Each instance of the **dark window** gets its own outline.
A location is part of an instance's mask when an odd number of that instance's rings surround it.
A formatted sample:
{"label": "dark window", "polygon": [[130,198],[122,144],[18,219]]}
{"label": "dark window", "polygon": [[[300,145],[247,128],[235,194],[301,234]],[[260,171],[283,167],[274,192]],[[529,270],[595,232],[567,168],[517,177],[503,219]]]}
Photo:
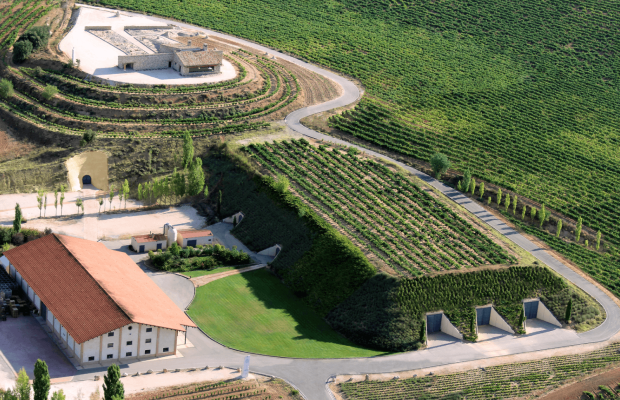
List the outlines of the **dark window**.
{"label": "dark window", "polygon": [[151,350],[145,350],[145,354],[150,354],[151,352]]}
{"label": "dark window", "polygon": [[146,332],[152,332],[152,328],[146,328]]}
{"label": "dark window", "polygon": [[128,330],[132,330],[132,326],[130,326],[129,325]]}
{"label": "dark window", "polygon": [[168,346],[167,348],[166,346],[164,349],[163,347],[163,352],[168,352],[169,350]]}
{"label": "dark window", "polygon": [[126,355],[126,357],[128,357],[132,356],[132,352],[127,352]]}
{"label": "dark window", "polygon": [[108,335],[108,337],[113,337],[114,336],[114,332],[109,332]]}
{"label": "dark window", "polygon": [[145,343],[151,343],[151,339],[147,339],[146,338]]}
{"label": "dark window", "polygon": [[112,359],[113,358],[113,354],[108,354],[107,357],[107,359]]}
{"label": "dark window", "polygon": [[108,343],[107,346],[108,348],[112,348],[113,347],[113,343]]}
{"label": "dark window", "polygon": [[127,343],[125,343],[129,346],[132,345],[132,341],[127,341]]}
{"label": "dark window", "polygon": [[94,356],[90,356],[88,359],[88,361],[94,361],[95,359],[95,357]]}

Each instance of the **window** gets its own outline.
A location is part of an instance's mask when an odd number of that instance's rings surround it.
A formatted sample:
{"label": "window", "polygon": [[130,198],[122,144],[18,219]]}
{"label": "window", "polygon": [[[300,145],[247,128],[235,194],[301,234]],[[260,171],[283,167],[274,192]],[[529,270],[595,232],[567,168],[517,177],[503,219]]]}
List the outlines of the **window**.
{"label": "window", "polygon": [[131,346],[132,345],[132,341],[127,341],[126,344],[127,346]]}
{"label": "window", "polygon": [[146,338],[145,343],[151,343],[151,339],[147,339]]}
{"label": "window", "polygon": [[131,357],[132,356],[132,352],[127,352],[126,355],[126,357]]}
{"label": "window", "polygon": [[94,356],[90,356],[88,359],[88,361],[94,361],[95,359],[95,357]]}
{"label": "window", "polygon": [[108,354],[107,357],[107,359],[112,359],[113,358],[113,354]]}
{"label": "window", "polygon": [[147,332],[152,332],[152,329],[154,328],[146,328],[146,332],[149,333]]}
{"label": "window", "polygon": [[151,352],[151,350],[145,350],[145,354],[150,354]]}
{"label": "window", "polygon": [[163,352],[168,352],[169,350],[168,346],[167,348],[166,346],[164,349],[163,347]]}
{"label": "window", "polygon": [[113,343],[108,343],[107,346],[109,348],[113,348]]}
{"label": "window", "polygon": [[109,332],[108,335],[108,337],[113,337],[114,336],[114,332]]}

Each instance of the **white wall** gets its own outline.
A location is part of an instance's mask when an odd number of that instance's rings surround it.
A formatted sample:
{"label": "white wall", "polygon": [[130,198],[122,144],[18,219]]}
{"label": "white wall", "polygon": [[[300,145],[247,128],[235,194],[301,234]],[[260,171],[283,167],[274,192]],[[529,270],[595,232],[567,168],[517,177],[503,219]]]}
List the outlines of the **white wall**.
{"label": "white wall", "polygon": [[[189,238],[187,239],[183,238],[182,247],[186,247],[187,245],[187,241],[190,240],[196,240],[196,245],[194,246],[203,245],[211,245],[214,243],[213,240],[213,236],[207,236],[203,237],[197,237]],[[183,237],[180,234],[179,237]]]}
{"label": "white wall", "polygon": [[47,314],[47,321],[51,324],[53,325],[54,317],[53,313],[48,309]]}
{"label": "white wall", "polygon": [[[120,347],[121,351],[120,354],[120,358],[133,357],[137,357],[137,353],[139,330],[139,324],[131,324],[127,325],[122,328],[122,341]],[[125,355],[129,352],[131,352],[130,356]],[[126,343],[131,342],[131,345]]]}
{"label": "white wall", "polygon": [[[139,355],[150,355],[154,356],[157,352],[157,334],[158,328],[148,325],[140,325],[140,344]],[[146,332],[150,328],[152,332]],[[150,339],[150,343],[146,343],[148,339]],[[145,353],[148,349],[151,353]]]}
{"label": "white wall", "polygon": [[[175,347],[177,334],[177,331],[170,329],[160,328],[158,345],[157,346],[158,354],[165,353],[171,353],[175,351]],[[168,352],[164,352],[163,348],[168,348]]]}
{"label": "white wall", "polygon": [[538,304],[537,317],[537,319],[539,319],[556,326],[561,327],[562,327],[562,325],[540,300]]}
{"label": "white wall", "polygon": [[[108,360],[107,356],[111,354],[112,355],[111,359],[118,359],[119,355],[119,351],[120,329],[116,329],[108,333],[101,335],[101,340],[102,344],[101,351],[101,356],[102,360]],[[108,337],[109,333],[113,333],[113,336],[109,336]],[[112,345],[112,348],[107,346]]]}
{"label": "white wall", "polygon": [[463,339],[463,336],[458,330],[449,320],[445,315],[446,314],[442,314],[441,325],[441,330],[442,332],[459,339]]}
{"label": "white wall", "polygon": [[75,342],[71,335],[69,333],[68,336],[67,344],[69,348],[74,349]]}
{"label": "white wall", "polygon": [[41,304],[39,296],[35,294],[34,303],[35,307],[39,310],[41,309]]}
{"label": "white wall", "polygon": [[236,220],[238,224],[244,217],[244,214],[241,212],[237,212],[239,213],[234,214],[231,216],[223,219],[223,222],[228,223],[233,223],[234,220],[236,216]]}
{"label": "white wall", "polygon": [[148,252],[149,250],[156,251],[157,249],[157,244],[161,244],[162,245],[162,249],[166,249],[167,247],[167,241],[165,240],[149,242],[144,242],[138,243],[132,236],[131,242],[133,247],[135,251],[139,251],[140,247],[140,246],[144,246],[144,252]]}
{"label": "white wall", "polygon": [[75,342],[74,347],[74,352],[77,358],[81,360],[81,344]]}
{"label": "white wall", "polygon": [[63,340],[63,341],[67,342],[68,340],[68,334],[65,328],[61,324],[60,329],[60,335]]}
{"label": "white wall", "polygon": [[506,321],[498,314],[494,308],[495,307],[491,307],[491,311],[490,320],[489,324],[500,329],[508,332],[514,334],[514,331]]}
{"label": "white wall", "polygon": [[54,319],[54,329],[59,335],[60,333],[60,325],[59,321],[55,318]]}
{"label": "white wall", "polygon": [[26,284],[27,288],[27,295],[30,300],[30,301],[34,303],[35,294],[34,293],[33,289]]}
{"label": "white wall", "polygon": [[82,362],[85,363],[89,362],[89,361],[89,357],[94,357],[94,360],[91,360],[90,362],[94,362],[99,361],[100,345],[100,341],[101,337],[97,337],[83,343],[84,351],[82,357]]}
{"label": "white wall", "polygon": [[274,258],[277,254],[277,250],[280,249],[281,251],[281,246],[276,244],[276,245],[273,246],[258,252],[258,254],[263,255],[270,256],[274,256]]}

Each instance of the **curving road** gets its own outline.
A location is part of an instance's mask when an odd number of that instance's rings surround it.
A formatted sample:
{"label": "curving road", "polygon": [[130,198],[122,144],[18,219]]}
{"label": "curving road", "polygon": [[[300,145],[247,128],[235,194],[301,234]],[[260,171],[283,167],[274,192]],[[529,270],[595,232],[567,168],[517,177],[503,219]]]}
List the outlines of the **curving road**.
{"label": "curving road", "polygon": [[[578,345],[608,340],[620,330],[620,309],[612,299],[594,285],[511,228],[464,195],[421,172],[386,156],[312,130],[300,124],[300,119],[309,115],[350,104],[359,98],[360,93],[357,87],[347,79],[324,69],[270,49],[255,43],[192,25],[176,22],[179,26],[201,30],[208,34],[214,34],[274,55],[313,71],[338,83],[344,90],[343,95],[337,99],[321,104],[297,110],[288,115],[285,121],[291,129],[312,138],[359,148],[369,154],[395,163],[434,187],[550,267],[592,296],[603,306],[608,316],[602,325],[586,333],[576,334],[572,331],[561,329],[544,329],[536,333],[522,336],[503,335],[493,340],[476,343],[453,342],[447,345],[434,347],[421,351],[364,359],[322,359],[318,360],[292,359],[255,355],[251,358],[251,371],[282,377],[295,385],[308,400],[331,399],[324,384],[331,375],[342,374],[384,373],[423,368],[488,358]],[[183,350],[183,358],[147,362],[150,369],[198,367],[208,365],[221,365],[241,367],[245,353],[223,347],[196,329],[188,331],[188,338],[196,347]],[[143,362],[123,366],[124,372],[144,371],[147,367]],[[169,275],[170,281],[165,284],[189,286],[185,279],[175,275]],[[95,374],[92,370],[75,377],[81,379],[91,378]],[[154,21],[169,23],[165,18],[148,17]],[[123,12],[129,15],[139,15],[143,14]],[[86,7],[107,9],[82,5]]]}

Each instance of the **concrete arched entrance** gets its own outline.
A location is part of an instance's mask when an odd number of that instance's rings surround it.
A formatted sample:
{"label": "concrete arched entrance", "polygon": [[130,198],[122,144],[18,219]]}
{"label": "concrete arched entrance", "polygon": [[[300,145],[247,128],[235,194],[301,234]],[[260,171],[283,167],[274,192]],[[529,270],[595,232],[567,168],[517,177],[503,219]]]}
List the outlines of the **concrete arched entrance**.
{"label": "concrete arched entrance", "polygon": [[72,191],[77,191],[81,189],[86,185],[92,185],[101,190],[108,190],[108,157],[106,153],[99,151],[87,151],[71,158],[65,162],[68,173],[68,178],[70,185]]}

